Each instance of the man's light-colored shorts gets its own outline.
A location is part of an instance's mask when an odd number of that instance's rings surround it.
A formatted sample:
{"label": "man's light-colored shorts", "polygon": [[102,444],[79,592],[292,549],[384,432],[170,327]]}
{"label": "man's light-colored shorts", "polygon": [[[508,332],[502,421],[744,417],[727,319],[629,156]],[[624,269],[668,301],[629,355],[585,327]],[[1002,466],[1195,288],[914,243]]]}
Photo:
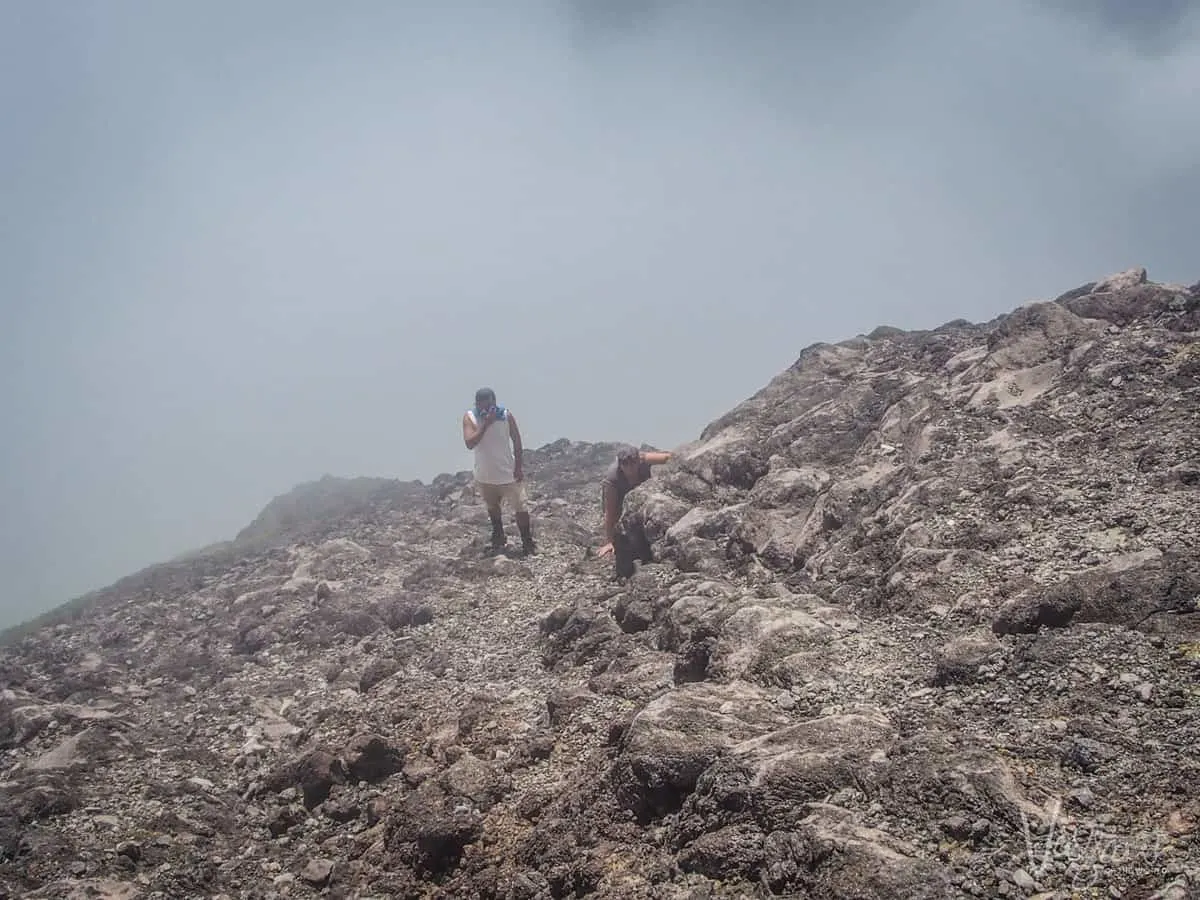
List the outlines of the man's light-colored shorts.
{"label": "man's light-colored shorts", "polygon": [[506,484],[492,484],[476,482],[486,506],[491,507],[501,505],[502,501],[507,501],[511,506],[514,512],[526,512],[524,481],[516,481]]}

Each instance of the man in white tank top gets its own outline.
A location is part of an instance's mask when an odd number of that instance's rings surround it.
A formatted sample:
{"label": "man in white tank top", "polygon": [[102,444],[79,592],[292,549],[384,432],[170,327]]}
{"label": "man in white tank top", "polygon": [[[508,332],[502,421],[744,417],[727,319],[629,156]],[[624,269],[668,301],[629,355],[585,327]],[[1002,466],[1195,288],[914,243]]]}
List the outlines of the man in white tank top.
{"label": "man in white tank top", "polygon": [[503,527],[501,505],[506,498],[513,508],[521,537],[523,554],[528,555],[536,551],[531,532],[530,516],[525,503],[521,435],[515,418],[510,410],[497,405],[494,391],[489,388],[480,388],[476,393],[474,407],[466,411],[462,420],[463,436],[466,447],[474,452],[474,476],[485,503],[492,526],[491,552],[498,552],[506,546],[507,540]]}

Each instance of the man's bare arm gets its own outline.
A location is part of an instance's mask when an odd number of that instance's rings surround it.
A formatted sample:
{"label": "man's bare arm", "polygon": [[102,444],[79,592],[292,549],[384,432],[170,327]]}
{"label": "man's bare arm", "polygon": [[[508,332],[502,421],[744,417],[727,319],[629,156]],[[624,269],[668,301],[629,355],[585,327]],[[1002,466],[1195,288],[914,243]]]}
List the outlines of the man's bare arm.
{"label": "man's bare arm", "polygon": [[606,483],[604,492],[605,510],[604,532],[606,541],[612,543],[614,539],[618,518],[618,506],[615,486]]}
{"label": "man's bare arm", "polygon": [[647,451],[642,454],[643,460],[650,465],[659,465],[668,462],[672,457],[672,453],[668,452]]}
{"label": "man's bare arm", "polygon": [[462,422],[464,443],[468,449],[473,449],[479,443],[490,424],[489,419],[484,419],[478,427],[473,423],[469,414],[464,413]]}
{"label": "man's bare arm", "polygon": [[515,417],[510,411],[507,415],[509,427],[509,432],[512,443],[515,463],[514,474],[517,480],[522,480],[523,474],[523,444],[518,424]]}

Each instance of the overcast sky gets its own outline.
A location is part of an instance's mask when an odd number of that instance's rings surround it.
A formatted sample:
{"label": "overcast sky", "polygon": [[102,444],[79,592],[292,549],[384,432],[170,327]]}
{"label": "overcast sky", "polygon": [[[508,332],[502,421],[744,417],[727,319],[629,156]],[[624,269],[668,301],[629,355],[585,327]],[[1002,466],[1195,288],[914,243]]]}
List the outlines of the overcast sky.
{"label": "overcast sky", "polygon": [[1200,279],[1195,217],[1200,205],[1200,42],[1192,4],[1175,2],[771,2],[695,0],[529,0],[505,3],[280,0],[171,2],[0,0],[0,573],[0,624],[8,624],[149,564],[236,533],[275,495],[326,473],[421,478],[470,467],[458,422],[476,387],[487,383],[515,410],[531,447],[562,437],[678,445],[763,384],[813,342],[845,339],[881,324],[929,328],[958,317],[980,321],[1127,266],[1145,265],[1156,281]]}

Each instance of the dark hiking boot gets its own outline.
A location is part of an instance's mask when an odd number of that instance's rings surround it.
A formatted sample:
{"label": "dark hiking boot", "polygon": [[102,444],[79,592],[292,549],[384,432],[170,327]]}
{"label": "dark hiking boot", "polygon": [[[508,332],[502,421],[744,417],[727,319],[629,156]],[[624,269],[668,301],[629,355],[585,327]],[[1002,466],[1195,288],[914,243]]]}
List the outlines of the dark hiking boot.
{"label": "dark hiking boot", "polygon": [[527,512],[524,514],[518,514],[517,521],[522,541],[522,555],[528,556],[536,554],[536,545],[532,536],[530,518]]}
{"label": "dark hiking boot", "polygon": [[507,544],[507,539],[504,531],[501,517],[497,514],[489,514],[492,528],[490,542],[488,546],[485,550],[485,555],[494,555],[498,553],[503,552]]}

